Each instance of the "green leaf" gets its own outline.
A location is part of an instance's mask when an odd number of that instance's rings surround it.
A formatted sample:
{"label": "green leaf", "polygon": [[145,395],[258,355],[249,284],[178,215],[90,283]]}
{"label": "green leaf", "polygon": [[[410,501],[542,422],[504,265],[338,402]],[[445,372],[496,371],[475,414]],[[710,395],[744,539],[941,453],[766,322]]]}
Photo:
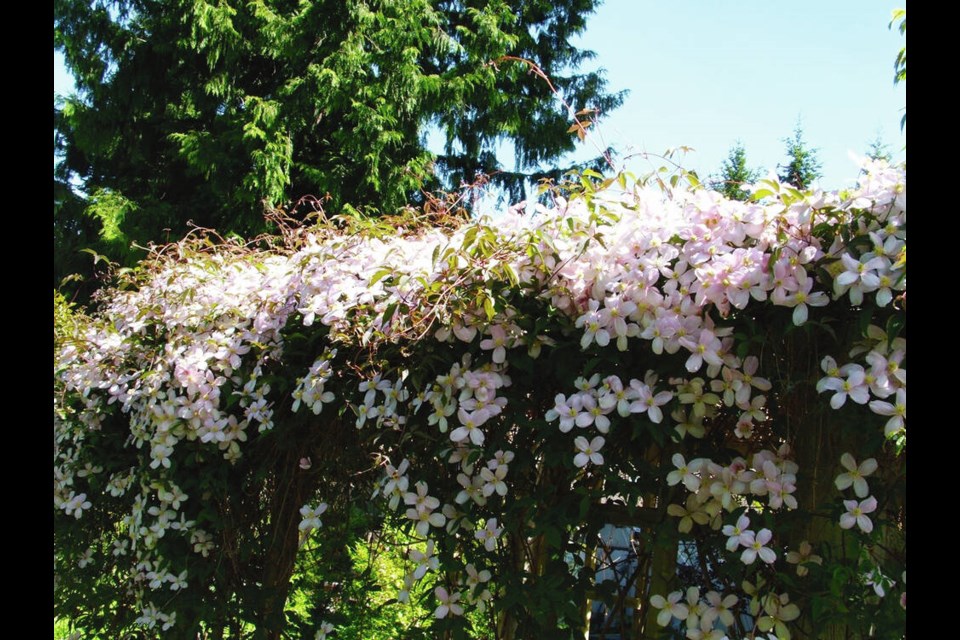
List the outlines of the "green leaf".
{"label": "green leaf", "polygon": [[369,285],[371,287],[377,283],[380,280],[386,276],[393,273],[393,269],[388,267],[377,270],[371,278]]}
{"label": "green leaf", "polygon": [[578,521],[585,521],[587,514],[589,511],[592,501],[590,494],[585,494],[580,501],[578,513]]}
{"label": "green leaf", "polygon": [[890,316],[887,321],[886,326],[886,331],[887,339],[890,341],[899,336],[905,326],[906,322],[905,314],[896,313]]}
{"label": "green leaf", "polygon": [[546,526],[543,531],[544,538],[548,545],[553,548],[558,549],[562,548],[562,542],[560,532],[558,529],[552,526]]}
{"label": "green leaf", "polygon": [[515,271],[511,265],[507,262],[501,263],[501,267],[511,285],[515,287],[519,285],[519,279]]}
{"label": "green leaf", "polygon": [[496,311],[494,307],[493,301],[491,297],[487,295],[483,297],[483,308],[488,322],[492,321],[496,315]]}

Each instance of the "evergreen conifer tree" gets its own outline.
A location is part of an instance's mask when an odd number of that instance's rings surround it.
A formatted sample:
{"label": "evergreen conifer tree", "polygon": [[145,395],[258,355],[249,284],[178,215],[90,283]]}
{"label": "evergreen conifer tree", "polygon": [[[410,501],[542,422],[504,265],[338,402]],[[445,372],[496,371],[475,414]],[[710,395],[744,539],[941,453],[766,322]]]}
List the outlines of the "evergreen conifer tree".
{"label": "evergreen conifer tree", "polygon": [[749,169],[746,160],[746,153],[742,142],[738,140],[732,148],[721,166],[721,172],[719,177],[711,186],[731,199],[744,201],[749,198],[749,193],[743,190],[742,185],[751,183],[759,177],[759,171]]}
{"label": "evergreen conifer tree", "polygon": [[[621,104],[624,95],[608,92],[601,72],[578,73],[576,68],[593,55],[570,43],[584,29],[599,0],[495,0],[479,3],[456,0],[391,0],[375,3],[358,0],[172,0],[54,0],[54,41],[75,79],[77,94],[54,101],[55,152],[63,159],[55,169],[55,241],[58,254],[90,246],[114,259],[129,262],[143,254],[127,251],[132,243],[177,240],[194,224],[248,237],[266,229],[263,212],[278,207],[304,214],[319,202],[332,213],[354,205],[368,214],[391,213],[439,188],[456,189],[484,172],[513,198],[521,198],[526,180],[537,177],[576,145],[567,115],[552,87],[570,107],[607,113]],[[513,142],[517,167],[502,167],[494,153],[496,143]],[[425,142],[432,127],[445,136],[445,152],[434,156]],[[77,264],[61,255],[61,268]]]}
{"label": "evergreen conifer tree", "polygon": [[866,153],[866,157],[872,160],[884,160],[889,162],[893,159],[889,149],[889,145],[884,143],[879,133],[869,145]]}
{"label": "evergreen conifer tree", "polygon": [[802,189],[808,188],[812,183],[822,175],[820,172],[822,165],[817,156],[817,149],[808,147],[804,139],[802,127],[799,120],[792,137],[783,139],[786,145],[787,163],[779,166],[779,171],[778,175],[781,181]]}

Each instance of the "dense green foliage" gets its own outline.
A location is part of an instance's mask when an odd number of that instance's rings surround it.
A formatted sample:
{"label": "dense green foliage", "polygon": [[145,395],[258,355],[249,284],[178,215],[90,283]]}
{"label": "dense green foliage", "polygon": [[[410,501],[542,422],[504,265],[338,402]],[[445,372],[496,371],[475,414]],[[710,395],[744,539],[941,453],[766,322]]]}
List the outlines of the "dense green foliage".
{"label": "dense green foliage", "polygon": [[[55,170],[55,283],[77,266],[76,249],[91,246],[115,260],[131,262],[130,243],[163,242],[183,237],[191,222],[227,234],[253,235],[268,229],[263,213],[278,207],[300,214],[364,203],[368,213],[388,213],[423,200],[423,192],[471,183],[483,172],[517,200],[528,178],[572,149],[577,138],[568,131],[568,115],[558,98],[575,108],[607,112],[619,105],[623,95],[608,93],[600,73],[576,73],[577,66],[593,55],[569,44],[583,29],[598,0],[540,0],[476,2],[457,0],[220,1],[55,0],[54,41],[75,78],[77,94],[54,101],[55,150],[63,158]],[[516,150],[516,171],[504,171],[494,154],[496,143],[509,140]],[[425,143],[431,127],[445,137],[445,153],[435,157]]]}

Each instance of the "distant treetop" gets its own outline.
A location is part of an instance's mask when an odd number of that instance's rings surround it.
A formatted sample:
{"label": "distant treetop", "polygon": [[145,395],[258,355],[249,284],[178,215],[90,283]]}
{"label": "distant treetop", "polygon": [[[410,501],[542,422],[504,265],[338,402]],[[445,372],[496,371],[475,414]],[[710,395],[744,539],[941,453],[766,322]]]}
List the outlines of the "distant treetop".
{"label": "distant treetop", "polygon": [[730,199],[744,201],[748,199],[749,194],[741,186],[754,182],[759,176],[759,171],[755,169],[749,169],[746,160],[746,153],[742,142],[738,140],[731,149],[727,158],[723,161],[719,178],[713,182],[712,187]]}
{"label": "distant treetop", "polygon": [[817,155],[817,149],[808,147],[803,135],[802,125],[798,121],[792,137],[783,139],[786,145],[787,163],[780,165],[778,175],[781,181],[802,189],[807,188],[816,180],[822,176],[821,172],[822,164]]}

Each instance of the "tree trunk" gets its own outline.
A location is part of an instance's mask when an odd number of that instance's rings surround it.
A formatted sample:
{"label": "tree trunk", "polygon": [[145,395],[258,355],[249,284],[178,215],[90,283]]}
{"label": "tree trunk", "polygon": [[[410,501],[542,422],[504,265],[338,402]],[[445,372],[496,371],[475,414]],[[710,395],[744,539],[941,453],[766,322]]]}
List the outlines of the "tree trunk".
{"label": "tree trunk", "polygon": [[646,594],[637,594],[640,609],[637,613],[637,624],[641,627],[636,637],[655,637],[661,629],[656,620],[659,611],[649,604],[649,599],[654,595],[667,596],[676,575],[677,567],[677,541],[673,533],[664,527],[661,527],[654,543],[651,562],[651,571],[648,590]]}
{"label": "tree trunk", "polygon": [[291,579],[295,568],[300,538],[299,524],[301,520],[300,509],[312,496],[317,486],[318,473],[306,473],[299,468],[300,451],[284,451],[279,454],[274,476],[270,508],[270,526],[265,548],[262,580],[263,606],[255,637],[267,640],[279,640],[285,626],[285,605],[289,592]]}
{"label": "tree trunk", "polygon": [[[840,466],[840,457],[844,451],[857,451],[857,443],[842,441],[851,439],[850,435],[843,436],[840,429],[830,423],[831,414],[827,400],[815,391],[815,381],[821,376],[819,362],[821,355],[815,343],[791,338],[786,342],[787,361],[791,363],[791,374],[798,377],[780,386],[788,391],[779,398],[780,408],[779,416],[787,439],[792,445],[794,459],[798,466],[796,496],[800,512],[816,514],[827,503],[840,500],[834,482]],[[817,544],[814,553],[823,557],[850,558],[852,538],[846,537],[837,520],[817,515],[786,529],[779,543],[795,551],[805,539]],[[844,623],[825,624],[813,620],[817,627],[809,637],[821,640],[845,640],[850,632]]]}

